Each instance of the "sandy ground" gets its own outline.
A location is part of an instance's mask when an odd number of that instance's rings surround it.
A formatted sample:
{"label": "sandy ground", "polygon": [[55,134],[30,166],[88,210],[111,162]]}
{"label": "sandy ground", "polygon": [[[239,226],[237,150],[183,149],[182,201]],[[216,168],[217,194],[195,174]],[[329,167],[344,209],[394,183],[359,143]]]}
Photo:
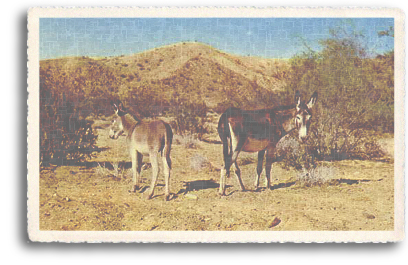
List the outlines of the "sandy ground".
{"label": "sandy ground", "polygon": [[[272,188],[268,190],[254,191],[256,160],[257,154],[242,153],[239,158],[244,183],[248,191],[242,192],[234,175],[227,179],[227,196],[222,197],[218,195],[218,186],[222,161],[221,145],[217,143],[200,142],[176,136],[171,154],[173,165],[171,180],[171,190],[173,197],[171,201],[164,201],[164,177],[160,175],[153,199],[146,200],[144,192],[150,184],[151,170],[148,157],[144,157],[143,184],[142,193],[129,193],[131,186],[130,158],[127,151],[125,137],[115,140],[108,139],[107,120],[94,123],[99,134],[97,146],[103,149],[94,159],[76,165],[47,168],[40,172],[40,230],[130,230],[139,231],[162,230],[274,230],[278,231],[303,230],[324,230],[328,231],[345,230],[394,230],[394,162],[383,162],[348,160],[337,162],[325,162],[323,166],[332,168],[334,173],[329,178],[338,180],[338,184],[306,187],[297,182],[299,172],[285,170],[278,164],[274,165],[272,171]],[[393,139],[384,141],[388,150],[393,150]],[[261,183],[266,179],[263,172]],[[112,166],[119,166],[116,170]]]}

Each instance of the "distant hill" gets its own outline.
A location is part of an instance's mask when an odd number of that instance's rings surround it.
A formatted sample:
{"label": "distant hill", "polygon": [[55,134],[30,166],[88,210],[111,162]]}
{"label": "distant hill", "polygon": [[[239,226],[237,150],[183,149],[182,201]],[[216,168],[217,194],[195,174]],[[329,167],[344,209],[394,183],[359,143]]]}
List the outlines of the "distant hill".
{"label": "distant hill", "polygon": [[40,61],[40,78],[43,87],[52,87],[57,90],[61,89],[87,99],[108,94],[112,97],[129,98],[131,94],[139,93],[142,89],[149,90],[165,100],[170,100],[175,97],[187,98],[192,102],[204,102],[208,107],[212,108],[232,98],[237,102],[254,100],[260,98],[265,94],[275,93],[283,89],[288,69],[288,65],[285,60],[273,59],[234,55],[223,52],[205,44],[188,42],[164,46],[132,55],[102,58],[74,57],[44,60]]}

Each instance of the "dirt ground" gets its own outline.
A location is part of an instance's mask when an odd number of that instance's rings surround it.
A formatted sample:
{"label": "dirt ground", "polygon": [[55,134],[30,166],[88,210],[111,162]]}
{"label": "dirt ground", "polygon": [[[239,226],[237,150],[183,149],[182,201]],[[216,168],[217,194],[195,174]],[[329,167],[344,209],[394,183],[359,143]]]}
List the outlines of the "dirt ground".
{"label": "dirt ground", "polygon": [[[112,230],[116,231],[187,230],[201,231],[206,230],[270,230],[281,231],[300,230],[327,231],[346,230],[350,231],[367,230],[394,230],[394,162],[383,162],[348,160],[336,162],[324,162],[324,166],[335,169],[332,178],[339,180],[337,184],[307,187],[296,181],[299,172],[283,170],[279,164],[274,165],[272,171],[272,188],[268,190],[254,191],[257,153],[243,153],[238,157],[244,183],[248,191],[242,192],[234,175],[227,179],[227,196],[221,197],[218,193],[218,186],[222,161],[221,145],[214,141],[205,142],[175,136],[171,155],[173,163],[170,189],[174,196],[169,202],[164,201],[164,179],[160,174],[154,197],[147,201],[143,193],[150,184],[151,170],[148,157],[144,157],[144,164],[142,180],[143,184],[142,193],[129,193],[132,185],[130,164],[125,137],[114,140],[109,139],[107,128],[109,119],[96,121],[95,126],[99,135],[97,145],[102,150],[94,159],[76,165],[45,168],[40,173],[40,230],[91,230],[95,231]],[[393,146],[393,139],[386,139],[385,144],[392,154]],[[261,182],[264,186],[265,175],[263,171]],[[211,139],[216,140],[216,134]]]}

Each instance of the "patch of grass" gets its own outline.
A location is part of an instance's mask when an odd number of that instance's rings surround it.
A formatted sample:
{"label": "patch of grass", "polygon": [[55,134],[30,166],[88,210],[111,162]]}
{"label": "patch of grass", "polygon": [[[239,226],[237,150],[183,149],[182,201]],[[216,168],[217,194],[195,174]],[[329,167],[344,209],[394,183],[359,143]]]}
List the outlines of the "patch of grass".
{"label": "patch of grass", "polygon": [[256,162],[254,158],[252,157],[244,157],[240,160],[239,164],[243,166],[246,165],[251,164]]}
{"label": "patch of grass", "polygon": [[188,149],[197,149],[199,146],[198,140],[191,135],[174,135],[174,143],[182,146]]}
{"label": "patch of grass", "polygon": [[303,169],[301,173],[297,175],[297,180],[303,188],[304,187],[308,187],[317,186],[328,185],[333,184],[338,182],[335,180],[336,170],[332,167],[322,166],[318,166],[320,167],[312,168],[308,170]]}
{"label": "patch of grass", "polygon": [[102,178],[111,177],[115,179],[123,179],[130,178],[132,175],[132,170],[130,169],[127,170],[119,166],[119,162],[116,162],[112,163],[112,169],[106,168],[106,164],[102,166],[99,162],[98,165],[95,169],[95,173],[98,177],[102,179]]}
{"label": "patch of grass", "polygon": [[191,168],[197,171],[199,171],[203,169],[211,167],[211,164],[207,158],[201,155],[196,153],[195,155],[190,158],[190,164]]}

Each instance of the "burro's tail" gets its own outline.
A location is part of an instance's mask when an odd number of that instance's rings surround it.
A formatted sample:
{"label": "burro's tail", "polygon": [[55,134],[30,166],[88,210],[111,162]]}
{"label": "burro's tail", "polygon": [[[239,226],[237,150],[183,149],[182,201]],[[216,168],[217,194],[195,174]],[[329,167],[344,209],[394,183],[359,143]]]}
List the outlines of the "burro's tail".
{"label": "burro's tail", "polygon": [[224,159],[230,155],[231,141],[231,134],[228,119],[228,117],[231,117],[231,115],[234,110],[234,108],[228,108],[220,117],[217,130],[218,130],[218,133],[223,145],[223,149]]}
{"label": "burro's tail", "polygon": [[223,143],[230,137],[229,127],[228,125],[227,112],[224,112],[221,116],[219,120],[219,121],[217,129],[218,133],[220,138]]}
{"label": "burro's tail", "polygon": [[164,154],[166,158],[167,163],[169,168],[171,169],[171,160],[170,156],[171,148],[173,137],[173,133],[171,128],[169,124],[165,123],[164,124],[166,129],[165,138]]}

